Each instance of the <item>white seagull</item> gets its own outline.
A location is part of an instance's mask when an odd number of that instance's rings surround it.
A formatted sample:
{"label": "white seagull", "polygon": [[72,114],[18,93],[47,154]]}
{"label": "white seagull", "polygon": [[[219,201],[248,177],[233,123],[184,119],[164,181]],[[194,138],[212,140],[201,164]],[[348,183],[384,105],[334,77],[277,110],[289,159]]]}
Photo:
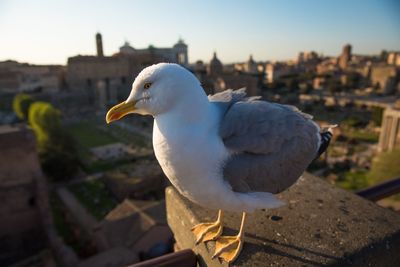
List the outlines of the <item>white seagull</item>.
{"label": "white seagull", "polygon": [[[196,238],[196,242],[216,240],[216,249],[214,255],[228,262],[234,261],[242,250],[246,212],[251,212],[257,209],[267,209],[281,207],[284,203],[274,196],[294,184],[310,163],[324,151],[328,145],[332,135],[330,130],[321,133],[319,126],[312,121],[312,117],[291,106],[261,101],[256,97],[246,97],[245,89],[235,90],[227,90],[207,97],[198,79],[188,70],[176,64],[162,63],[144,68],[133,83],[131,92],[127,100],[111,108],[106,115],[107,124],[131,113],[154,116],[153,145],[156,157],[167,177],[180,193],[192,201],[204,207],[219,210],[217,221],[210,223],[204,223],[194,226],[192,230]],[[222,236],[223,210],[244,212],[238,236]]]}

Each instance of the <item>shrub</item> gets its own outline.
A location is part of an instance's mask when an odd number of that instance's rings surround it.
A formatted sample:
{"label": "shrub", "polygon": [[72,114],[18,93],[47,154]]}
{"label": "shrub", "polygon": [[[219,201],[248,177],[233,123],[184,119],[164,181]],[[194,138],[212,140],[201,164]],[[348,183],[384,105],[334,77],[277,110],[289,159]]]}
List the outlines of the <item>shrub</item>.
{"label": "shrub", "polygon": [[79,164],[76,147],[74,142],[70,135],[62,128],[60,120],[61,112],[50,104],[45,102],[35,102],[29,110],[29,122],[36,135],[40,160],[44,172],[51,178],[55,180],[63,180],[71,177],[77,172]]}
{"label": "shrub", "polygon": [[13,109],[18,118],[22,120],[27,120],[28,118],[28,112],[31,105],[34,101],[30,95],[20,93],[15,96],[13,100]]}
{"label": "shrub", "polygon": [[372,120],[376,126],[381,126],[382,122],[383,113],[384,109],[380,107],[373,107],[371,117]]}

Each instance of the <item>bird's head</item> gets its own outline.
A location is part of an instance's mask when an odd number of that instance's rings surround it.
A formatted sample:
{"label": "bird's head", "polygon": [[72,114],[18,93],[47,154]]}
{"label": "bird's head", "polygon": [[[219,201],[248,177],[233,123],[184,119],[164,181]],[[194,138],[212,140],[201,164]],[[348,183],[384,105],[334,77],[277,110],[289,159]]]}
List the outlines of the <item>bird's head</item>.
{"label": "bird's head", "polygon": [[167,63],[160,63],[147,67],[141,71],[133,83],[131,92],[127,100],[114,106],[107,112],[106,119],[107,123],[118,120],[128,114],[133,113],[156,116],[166,112],[180,102],[178,101],[185,101],[188,95],[193,94],[189,88],[193,88],[200,87],[200,83],[192,73],[179,65]]}

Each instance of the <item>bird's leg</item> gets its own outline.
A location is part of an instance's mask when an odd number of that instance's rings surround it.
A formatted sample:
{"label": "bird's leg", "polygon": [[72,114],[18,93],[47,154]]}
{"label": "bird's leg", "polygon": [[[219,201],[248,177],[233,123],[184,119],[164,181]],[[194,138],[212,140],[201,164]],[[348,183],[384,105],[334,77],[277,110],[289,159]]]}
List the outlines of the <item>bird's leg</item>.
{"label": "bird's leg", "polygon": [[216,221],[212,223],[201,223],[195,226],[191,229],[196,238],[196,245],[200,242],[204,242],[212,240],[214,240],[221,235],[222,231],[223,210],[219,210],[218,215],[218,217]]}
{"label": "bird's leg", "polygon": [[212,258],[218,257],[229,263],[234,261],[238,256],[242,250],[243,242],[242,240],[244,236],[244,226],[245,222],[246,214],[247,213],[243,212],[241,224],[239,232],[236,236],[223,236],[219,237],[216,241],[215,249],[215,253]]}

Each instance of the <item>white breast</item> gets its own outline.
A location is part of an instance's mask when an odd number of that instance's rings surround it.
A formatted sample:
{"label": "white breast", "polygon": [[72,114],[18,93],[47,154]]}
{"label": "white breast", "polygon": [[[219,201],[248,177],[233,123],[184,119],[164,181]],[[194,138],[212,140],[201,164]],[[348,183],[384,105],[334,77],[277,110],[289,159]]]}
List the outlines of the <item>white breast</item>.
{"label": "white breast", "polygon": [[210,133],[206,129],[198,127],[190,127],[177,129],[172,127],[170,132],[161,132],[155,120],[153,132],[153,144],[156,157],[160,164],[164,172],[174,186],[184,195],[193,201],[198,202],[204,199],[207,194],[211,194],[214,190],[202,190],[210,187],[210,182],[214,187],[223,186],[222,163],[229,157],[228,153],[216,134]]}

